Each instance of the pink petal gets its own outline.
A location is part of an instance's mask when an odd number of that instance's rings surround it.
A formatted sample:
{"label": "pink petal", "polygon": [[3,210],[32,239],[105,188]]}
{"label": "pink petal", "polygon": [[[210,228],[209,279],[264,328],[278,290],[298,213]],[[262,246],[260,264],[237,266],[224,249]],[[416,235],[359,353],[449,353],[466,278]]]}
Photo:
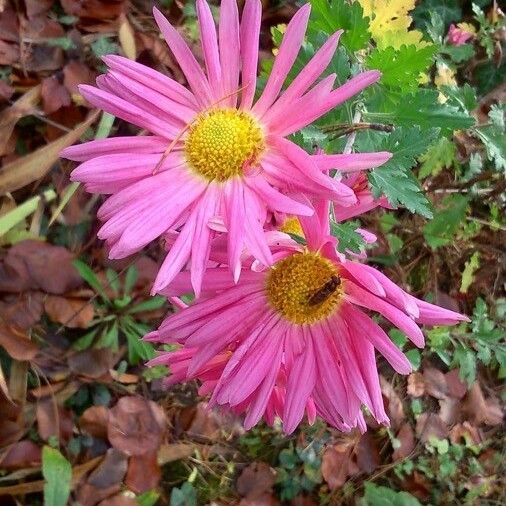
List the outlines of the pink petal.
{"label": "pink petal", "polygon": [[102,58],[108,67],[149,87],[172,100],[173,100],[194,110],[198,110],[197,102],[193,94],[185,87],[176,81],[161,73],[139,63],[118,55],[107,55]]}
{"label": "pink petal", "polygon": [[133,105],[119,97],[107,92],[88,85],[80,85],[79,88],[81,95],[94,106],[122,119],[138,126],[167,139],[174,139],[178,134],[180,130],[174,126],[161,120],[152,114]]}
{"label": "pink petal", "polygon": [[407,336],[414,344],[420,348],[424,346],[424,337],[422,332],[413,320],[403,312],[382,299],[377,297],[371,293],[359,287],[349,280],[346,280],[343,284],[346,294],[346,298],[351,302],[358,305],[378,312],[391,322],[407,335]]}
{"label": "pink petal", "polygon": [[237,178],[233,178],[225,188],[225,197],[226,219],[228,230],[227,240],[228,242],[228,262],[234,281],[237,282],[241,273],[241,263],[240,258],[243,250],[244,238],[244,225],[246,212],[244,198],[243,183]]}
{"label": "pink petal", "polygon": [[290,70],[296,58],[302,43],[306,29],[311,9],[311,5],[307,3],[297,11],[288,25],[282,42],[267,83],[261,96],[253,108],[253,112],[261,117],[275,101]]}
{"label": "pink petal", "polygon": [[241,108],[246,109],[251,108],[256,88],[258,60],[258,52],[261,17],[262,6],[260,0],[246,0],[244,8],[240,27],[242,68],[242,87]]}
{"label": "pink petal", "polygon": [[181,36],[177,31],[156,7],[153,10],[153,14],[158,25],[165,39],[183,72],[200,106],[205,107],[212,103],[212,93],[208,82],[200,66],[185,42]]}
{"label": "pink petal", "polygon": [[201,43],[205,61],[209,83],[213,92],[214,100],[218,100],[223,94],[221,83],[222,77],[215,23],[209,6],[205,0],[197,0],[197,13],[199,22],[200,30]]}
{"label": "pink petal", "polygon": [[231,95],[220,103],[231,107],[235,107],[237,103],[239,82],[240,60],[239,14],[236,0],[221,0],[219,31],[219,48],[222,71],[223,89],[224,96]]}
{"label": "pink petal", "polygon": [[352,172],[375,168],[382,165],[392,157],[392,153],[386,152],[372,152],[370,153],[333,154],[323,154],[313,155],[312,158],[320,170],[327,170],[336,169],[342,172]]}
{"label": "pink petal", "polygon": [[161,137],[153,136],[132,136],[128,137],[118,137],[94,140],[80,144],[67,147],[60,152],[60,156],[67,159],[80,162],[87,161],[97,156],[117,154],[142,154],[163,153],[168,145],[167,140]]}

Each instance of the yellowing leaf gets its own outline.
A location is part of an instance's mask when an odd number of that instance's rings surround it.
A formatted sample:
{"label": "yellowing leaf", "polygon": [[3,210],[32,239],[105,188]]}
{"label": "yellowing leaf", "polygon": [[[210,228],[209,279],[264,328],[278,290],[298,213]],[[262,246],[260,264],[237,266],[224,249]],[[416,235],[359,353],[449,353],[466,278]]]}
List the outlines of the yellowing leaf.
{"label": "yellowing leaf", "polygon": [[133,29],[128,19],[124,13],[120,17],[120,23],[118,35],[121,46],[126,56],[130,59],[136,61],[136,49],[135,34]]}
{"label": "yellowing leaf", "polygon": [[434,79],[434,84],[439,88],[443,86],[457,86],[457,82],[455,78],[455,71],[448,66],[442,62],[437,63],[437,73]]}
{"label": "yellowing leaf", "polygon": [[408,45],[412,44],[420,48],[428,45],[428,43],[422,40],[422,33],[417,30],[408,30],[412,22],[409,12],[415,7],[415,0],[358,0],[364,11],[364,15],[371,19],[369,29],[379,48],[382,49],[387,47],[400,48],[403,44]]}

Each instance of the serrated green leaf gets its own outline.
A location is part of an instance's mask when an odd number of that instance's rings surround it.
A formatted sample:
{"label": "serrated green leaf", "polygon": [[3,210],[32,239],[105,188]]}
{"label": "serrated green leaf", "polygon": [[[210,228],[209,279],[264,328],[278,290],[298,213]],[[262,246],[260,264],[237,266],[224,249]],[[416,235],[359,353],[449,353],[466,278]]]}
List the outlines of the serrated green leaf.
{"label": "serrated green leaf", "polygon": [[357,253],[361,252],[365,246],[364,238],[356,230],[359,226],[358,222],[350,222],[340,223],[330,222],[331,230],[331,234],[338,239],[337,249],[342,253],[349,251]]}
{"label": "serrated green leaf", "polygon": [[328,34],[332,34],[338,30],[343,29],[344,33],[341,38],[341,43],[351,52],[364,48],[370,38],[369,27],[369,19],[363,15],[363,10],[358,2],[349,3],[344,0],[310,0],[312,7],[312,11],[309,26],[309,30],[322,30]]}
{"label": "serrated green leaf", "polygon": [[422,164],[419,173],[419,178],[424,179],[430,175],[435,176],[441,172],[443,168],[450,167],[455,162],[456,152],[456,145],[445,137],[441,137],[438,142],[429,147],[429,149],[419,159]]}
{"label": "serrated green leaf", "polygon": [[[357,137],[356,145],[359,147],[359,151],[375,150],[380,151],[385,150],[393,153],[393,157],[381,167],[369,172],[368,176],[374,195],[378,196],[384,194],[393,206],[404,206],[412,212],[420,214],[428,218],[433,217],[430,203],[421,191],[419,184],[410,169],[416,164],[416,158],[421,155],[436,138],[438,129],[421,130],[417,127],[410,128],[398,128],[389,135],[379,134],[375,136],[369,135],[369,140],[363,143],[364,137]],[[376,140],[371,142],[371,138]]]}
{"label": "serrated green leaf", "polygon": [[[389,123],[404,126],[418,125],[422,128],[428,128],[439,127],[443,133],[448,134],[455,130],[469,128],[475,124],[475,120],[467,111],[452,105],[442,104],[438,101],[439,94],[438,90],[420,88],[416,93],[408,95],[390,93],[385,97],[384,93],[377,92],[373,95],[369,95],[370,100],[367,104],[367,111],[364,115],[365,119],[372,122]],[[381,91],[380,86],[375,87]]]}
{"label": "serrated green leaf", "polygon": [[468,198],[458,194],[447,196],[443,203],[443,207],[436,212],[433,219],[424,226],[423,233],[428,245],[434,249],[450,243],[452,239],[457,232],[459,227],[463,222],[465,218],[468,206]]}
{"label": "serrated green leaf", "polygon": [[366,60],[366,66],[370,69],[376,69],[382,71],[381,83],[386,86],[401,90],[402,93],[413,92],[418,88],[418,81],[420,74],[426,71],[430,67],[434,55],[436,51],[436,46],[430,45],[418,49],[415,45],[402,45],[398,50],[391,47],[383,49],[375,48],[369,55]]}
{"label": "serrated green leaf", "polygon": [[440,49],[441,53],[448,55],[454,63],[461,63],[468,60],[474,56],[474,46],[471,44],[463,44],[459,46],[451,45],[445,45]]}
{"label": "serrated green leaf", "polygon": [[386,487],[376,485],[370,482],[365,482],[365,492],[364,497],[360,499],[359,506],[421,506],[421,503],[412,495],[406,492],[398,492]]}
{"label": "serrated green leaf", "polygon": [[70,487],[72,475],[72,467],[69,461],[56,449],[45,445],[42,451],[42,473],[45,481],[44,488],[44,506],[66,506],[70,494]]}
{"label": "serrated green leaf", "polygon": [[462,293],[466,293],[474,280],[474,275],[477,270],[480,266],[480,253],[477,251],[473,253],[473,254],[468,261],[465,262],[465,266],[462,275],[461,285],[459,291]]}
{"label": "serrated green leaf", "polygon": [[494,163],[496,169],[506,171],[506,134],[494,125],[489,125],[474,129],[475,134],[480,138],[484,145],[487,153],[487,158]]}
{"label": "serrated green leaf", "polygon": [[474,353],[470,349],[466,347],[460,344],[456,347],[453,358],[453,362],[459,367],[459,374],[460,378],[466,381],[468,385],[472,385],[476,379],[476,357]]}
{"label": "serrated green leaf", "polygon": [[413,18],[416,26],[423,28],[430,20],[431,13],[438,13],[446,26],[453,22],[462,18],[462,11],[460,6],[458,0],[426,0],[420,2],[412,13]]}

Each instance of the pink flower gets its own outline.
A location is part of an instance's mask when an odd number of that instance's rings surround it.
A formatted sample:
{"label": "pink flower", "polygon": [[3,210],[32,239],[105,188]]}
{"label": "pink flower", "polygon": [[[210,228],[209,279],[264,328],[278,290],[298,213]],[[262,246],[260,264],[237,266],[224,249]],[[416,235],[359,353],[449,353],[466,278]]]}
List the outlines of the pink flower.
{"label": "pink flower", "polygon": [[466,31],[456,26],[452,23],[449,28],[447,36],[447,41],[449,45],[459,46],[464,44],[474,36],[474,34]]}
{"label": "pink flower", "polygon": [[[261,6],[260,0],[247,0],[240,23],[236,0],[221,1],[220,25],[217,32],[208,3],[197,0],[205,73],[177,30],[154,8],[154,16],[189,85],[190,90],[168,77],[138,63],[113,55],[103,57],[110,71],[97,79],[98,88],[82,85],[79,90],[91,104],[147,130],[149,135],[98,140],[65,149],[61,155],[83,163],[72,173],[72,180],[84,182],[88,191],[113,195],[99,208],[98,217],[105,222],[97,235],[111,246],[110,258],[120,258],[129,255],[171,230],[180,231],[161,267],[154,284],[154,292],[163,289],[190,260],[192,284],[198,296],[209,253],[209,245],[216,232],[208,226],[210,220],[218,216],[225,224],[228,235],[228,264],[236,282],[240,274],[240,256],[244,246],[266,266],[274,261],[264,239],[263,228],[267,211],[279,211],[297,215],[312,215],[313,209],[285,195],[291,191],[330,198],[345,206],[355,203],[356,197],[349,187],[321,173],[312,158],[286,137],[304,127],[379,79],[380,73],[374,70],[361,73],[334,90],[335,73],[316,82],[331,60],[341,32],[333,34],[283,92],[282,87],[302,44],[310,12],[310,4],[304,5],[289,23],[271,73],[263,92],[255,103]],[[391,155],[387,153],[371,153],[364,155],[343,155],[340,166],[367,168],[379,166]]]}
{"label": "pink flower", "polygon": [[[405,375],[411,371],[410,363],[384,331],[364,310],[380,314],[403,332],[417,347],[424,347],[424,336],[418,324],[455,324],[467,317],[420,300],[410,295],[373,267],[346,259],[335,250],[335,239],[329,235],[328,201],[315,202],[315,216],[300,218],[307,247],[295,243],[279,232],[268,232],[275,263],[269,268],[261,268],[255,261],[242,273],[239,283],[235,286],[223,267],[210,268],[203,277],[203,300],[166,318],[157,331],[146,336],[147,340],[165,343],[179,343],[183,347],[175,353],[163,354],[152,362],[170,364],[174,376],[167,379],[167,384],[194,378],[202,380],[202,393],[211,394],[210,406],[221,405],[245,414],[245,428],[251,428],[264,416],[270,422],[275,415],[281,416],[285,433],[292,433],[306,414],[310,422],[318,415],[340,430],[366,429],[361,408],[364,404],[379,423],[389,424],[383,405],[374,349],[382,354],[397,372]],[[172,296],[191,291],[189,272],[181,272],[164,294]]]}

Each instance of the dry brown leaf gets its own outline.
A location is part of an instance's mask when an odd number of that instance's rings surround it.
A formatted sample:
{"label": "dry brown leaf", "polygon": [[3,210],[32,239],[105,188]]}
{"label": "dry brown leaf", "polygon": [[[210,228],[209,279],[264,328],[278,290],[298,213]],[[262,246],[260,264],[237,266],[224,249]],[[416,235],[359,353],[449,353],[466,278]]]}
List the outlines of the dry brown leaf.
{"label": "dry brown leaf", "polygon": [[382,395],[386,400],[386,410],[391,422],[392,427],[395,429],[399,428],[406,419],[402,401],[390,382],[387,381],[384,377],[380,375],[380,382]]}
{"label": "dry brown leaf", "polygon": [[[39,85],[31,89],[23,95],[10,106],[0,113],[0,156],[6,153],[5,149],[15,126],[18,120],[27,115],[32,113],[34,108],[41,98],[41,86]],[[2,50],[1,43],[0,45],[0,54]]]}
{"label": "dry brown leaf", "polygon": [[333,490],[342,487],[349,477],[359,472],[359,468],[353,460],[352,458],[353,450],[353,443],[351,440],[349,444],[336,445],[326,449],[323,455],[321,470],[322,476],[328,485],[330,490]]}
{"label": "dry brown leaf", "polygon": [[136,61],[136,49],[135,34],[133,29],[126,15],[122,13],[119,20],[120,23],[119,28],[118,35],[121,46],[125,56],[132,60]]}
{"label": "dry brown leaf", "polygon": [[121,398],[115,406],[109,411],[108,436],[111,445],[129,455],[142,455],[156,450],[160,447],[167,424],[167,420],[164,412],[155,402],[147,400],[141,397],[127,396]]}
{"label": "dry brown leaf", "polygon": [[103,439],[107,439],[107,429],[109,414],[109,410],[104,406],[92,406],[84,411],[79,420],[79,426],[81,430],[95,437]]}
{"label": "dry brown leaf", "polygon": [[447,397],[448,391],[445,374],[439,370],[435,368],[431,367],[426,367],[423,372],[423,378],[425,386],[425,391],[430,395],[438,399],[443,399]]}
{"label": "dry brown leaf", "polygon": [[467,422],[457,424],[452,428],[449,434],[450,441],[455,444],[460,444],[463,442],[475,445],[479,444],[483,441],[483,437],[479,429]]}
{"label": "dry brown leaf", "polygon": [[161,476],[161,471],[158,463],[156,450],[143,455],[133,456],[129,458],[128,468],[125,480],[125,485],[136,494],[141,494],[149,490],[154,489],[158,486]]}
{"label": "dry brown leaf", "polygon": [[100,112],[97,110],[92,112],[86,120],[75,127],[73,130],[47,145],[38,149],[31,153],[4,166],[0,174],[0,195],[13,191],[44,177],[58,159],[61,150],[76,142],[89,127],[97,118]]}
{"label": "dry brown leaf", "polygon": [[41,241],[27,240],[18,243],[10,248],[0,267],[0,291],[16,293],[39,289],[51,294],[60,295],[78,287],[82,284],[82,280],[78,272],[73,265],[74,256],[64,247],[52,245]]}
{"label": "dry brown leaf", "polygon": [[192,455],[194,451],[194,447],[192,445],[181,443],[176,443],[174,444],[164,444],[159,448],[158,453],[158,461],[161,466],[167,463],[186,458]]}
{"label": "dry brown leaf", "polygon": [[257,499],[265,494],[270,494],[274,485],[276,477],[276,471],[264,462],[254,462],[245,468],[237,480],[236,487],[237,491],[241,496],[251,500]]}
{"label": "dry brown leaf", "polygon": [[21,469],[28,467],[36,467],[40,465],[41,461],[41,448],[33,442],[29,440],[25,440],[13,444],[2,454],[0,454],[0,468],[7,470]]}
{"label": "dry brown leaf", "polygon": [[406,421],[401,427],[398,433],[397,432],[396,438],[399,442],[400,446],[394,450],[393,455],[393,459],[394,461],[402,459],[407,457],[412,452],[416,445],[414,434],[413,430],[410,424]]}
{"label": "dry brown leaf", "polygon": [[449,428],[437,414],[433,413],[423,413],[417,418],[416,431],[417,436],[423,444],[433,437],[439,439],[443,439],[447,437],[449,432]]}
{"label": "dry brown leaf", "polygon": [[72,435],[73,425],[72,415],[70,411],[64,409],[56,404],[56,400],[53,398],[47,398],[37,403],[36,413],[38,426],[38,432],[41,438],[46,441],[51,437],[57,437],[61,441],[68,441]]}
{"label": "dry brown leaf", "polygon": [[26,330],[36,324],[40,319],[43,313],[43,294],[40,292],[25,292],[18,295],[9,295],[5,294],[0,302],[0,313],[6,324],[12,325],[21,329]]}
{"label": "dry brown leaf", "polygon": [[108,373],[109,369],[111,369],[117,360],[110,348],[105,348],[101,349],[90,349],[75,353],[68,358],[68,364],[71,371],[72,372],[77,375],[93,379],[97,379],[109,374]]}
{"label": "dry brown leaf", "polygon": [[59,296],[50,295],[45,300],[44,305],[45,311],[52,321],[62,324],[68,328],[79,328],[86,329],[94,316],[94,306],[88,301],[80,299],[70,298]]}
{"label": "dry brown leaf", "polygon": [[55,76],[51,76],[42,80],[41,87],[42,102],[44,111],[46,114],[50,114],[56,111],[62,107],[69,106],[71,102],[71,98],[65,86],[61,84]]}
{"label": "dry brown leaf", "polygon": [[32,341],[31,341],[25,333],[19,329],[5,325],[4,323],[0,323],[0,344],[5,350],[9,356],[19,361],[29,361],[34,358],[38,351],[37,345]]}
{"label": "dry brown leaf", "polygon": [[425,391],[425,383],[422,374],[418,372],[414,372],[408,376],[407,385],[407,393],[413,397],[420,397],[424,395]]}
{"label": "dry brown leaf", "polygon": [[4,373],[0,362],[0,390],[9,402],[13,402],[11,398]]}
{"label": "dry brown leaf", "polygon": [[126,493],[121,493],[105,499],[98,504],[98,506],[138,506],[139,502],[132,496],[126,494],[131,494],[131,492],[124,492]]}

